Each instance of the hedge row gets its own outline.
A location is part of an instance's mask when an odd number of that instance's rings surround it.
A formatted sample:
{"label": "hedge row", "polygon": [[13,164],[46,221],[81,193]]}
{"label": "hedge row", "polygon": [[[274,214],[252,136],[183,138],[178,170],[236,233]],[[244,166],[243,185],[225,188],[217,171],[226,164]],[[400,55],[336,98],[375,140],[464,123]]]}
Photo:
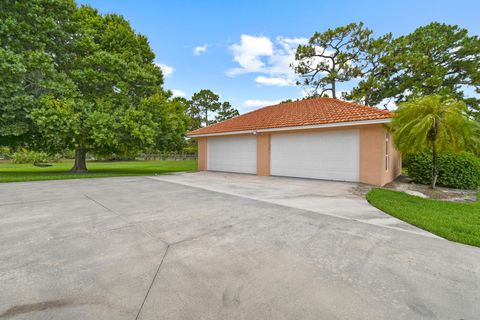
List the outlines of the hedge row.
{"label": "hedge row", "polygon": [[[480,187],[480,158],[470,153],[465,152],[461,153],[443,153],[439,155],[439,173],[437,183],[440,186],[450,187],[464,189],[475,189]],[[432,156],[428,153],[412,154],[405,159],[404,164],[408,171],[409,177],[414,181],[423,184],[431,184]]]}

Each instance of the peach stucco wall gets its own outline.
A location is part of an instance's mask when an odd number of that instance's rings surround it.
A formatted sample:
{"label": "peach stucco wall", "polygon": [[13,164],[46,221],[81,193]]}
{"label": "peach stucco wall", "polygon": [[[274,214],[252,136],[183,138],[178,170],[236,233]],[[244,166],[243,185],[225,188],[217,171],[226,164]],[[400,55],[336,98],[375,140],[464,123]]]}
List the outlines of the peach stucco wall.
{"label": "peach stucco wall", "polygon": [[[386,144],[385,140],[387,132],[387,128],[382,124],[380,124],[358,126],[314,129],[307,130],[309,131],[325,131],[355,129],[359,129],[360,133],[360,147],[359,180],[364,183],[374,185],[382,186],[390,182],[401,174],[401,156],[394,146],[392,139],[389,139],[389,164],[387,169],[385,163],[385,152]],[[306,132],[305,131],[286,131],[266,133],[259,133],[257,136],[257,175],[266,176],[270,175],[270,145],[271,135],[279,133],[285,133]],[[201,171],[207,170],[207,157],[208,137],[198,138],[198,169]]]}
{"label": "peach stucco wall", "polygon": [[208,138],[204,137],[199,137],[197,141],[198,145],[198,170],[201,171],[206,171],[207,169],[207,156]]}
{"label": "peach stucco wall", "polygon": [[383,185],[383,171],[384,157],[382,156],[384,153],[384,129],[380,124],[375,126],[366,126],[360,130],[360,181],[364,183],[375,185]]}
{"label": "peach stucco wall", "polygon": [[360,131],[360,182],[369,184],[382,186],[396,178],[400,173],[401,169],[399,159],[399,154],[395,148],[390,137],[388,146],[390,155],[388,169],[386,166],[386,140],[387,128],[383,125],[379,124],[362,127]]}
{"label": "peach stucco wall", "polygon": [[390,155],[389,170],[385,173],[384,178],[382,182],[382,186],[392,181],[396,178],[402,174],[402,160],[400,152],[396,149],[393,140],[393,139],[390,135],[390,151],[391,149]]}

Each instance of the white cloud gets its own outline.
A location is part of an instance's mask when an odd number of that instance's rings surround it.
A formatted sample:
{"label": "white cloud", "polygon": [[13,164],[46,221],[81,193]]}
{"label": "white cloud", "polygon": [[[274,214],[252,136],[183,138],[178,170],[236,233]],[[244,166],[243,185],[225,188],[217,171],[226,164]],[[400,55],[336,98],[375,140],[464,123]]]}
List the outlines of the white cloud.
{"label": "white cloud", "polygon": [[295,38],[287,38],[279,36],[278,38],[277,36],[277,41],[284,46],[285,49],[291,49],[293,46],[295,50],[297,46],[301,44],[307,44],[309,39],[301,37]]}
{"label": "white cloud", "polygon": [[170,77],[172,75],[175,70],[173,67],[165,64],[160,63],[156,63],[156,64],[162,71],[164,76],[166,77]]}
{"label": "white cloud", "polygon": [[305,44],[308,40],[305,38],[291,38],[277,37],[274,43],[270,38],[263,36],[242,35],[239,44],[234,44],[229,48],[233,55],[233,59],[239,66],[227,70],[226,74],[230,76],[235,76],[247,73],[256,73],[263,74],[263,76],[259,76],[254,80],[261,85],[280,86],[294,85],[296,76],[289,64],[296,62],[294,58],[296,47],[300,44]]}
{"label": "white cloud", "polygon": [[292,85],[292,82],[287,79],[280,77],[271,77],[259,76],[254,80],[259,84],[269,86],[281,86],[279,87]]}
{"label": "white cloud", "polygon": [[172,89],[171,91],[173,95],[173,97],[186,97],[186,93],[184,91],[177,89]]}
{"label": "white cloud", "polygon": [[207,44],[202,45],[204,46],[198,46],[194,47],[193,52],[194,55],[199,56],[207,51],[208,44],[207,46]]}
{"label": "white cloud", "polygon": [[281,100],[260,100],[251,99],[247,100],[243,103],[244,107],[249,108],[247,109],[251,110],[262,107],[273,105],[277,104],[281,102]]}
{"label": "white cloud", "polygon": [[257,37],[243,34],[245,35],[241,35],[240,44],[234,44],[229,48],[234,57],[233,60],[238,63],[241,67],[232,68],[227,71],[227,74],[231,76],[252,72],[264,72],[265,64],[260,58],[273,55],[273,43],[269,38],[262,36]]}

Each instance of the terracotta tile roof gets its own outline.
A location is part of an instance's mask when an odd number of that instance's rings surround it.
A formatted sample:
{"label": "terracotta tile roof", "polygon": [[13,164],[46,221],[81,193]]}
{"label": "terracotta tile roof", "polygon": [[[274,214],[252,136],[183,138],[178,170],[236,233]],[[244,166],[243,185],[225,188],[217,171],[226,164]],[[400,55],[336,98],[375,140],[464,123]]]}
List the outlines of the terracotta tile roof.
{"label": "terracotta tile roof", "polygon": [[355,121],[392,118],[393,113],[389,111],[354,103],[347,102],[335,99],[323,97],[279,104],[265,107],[210,126],[189,132],[188,135],[196,135],[216,133],[222,133],[263,129],[280,128],[299,126],[316,125]]}

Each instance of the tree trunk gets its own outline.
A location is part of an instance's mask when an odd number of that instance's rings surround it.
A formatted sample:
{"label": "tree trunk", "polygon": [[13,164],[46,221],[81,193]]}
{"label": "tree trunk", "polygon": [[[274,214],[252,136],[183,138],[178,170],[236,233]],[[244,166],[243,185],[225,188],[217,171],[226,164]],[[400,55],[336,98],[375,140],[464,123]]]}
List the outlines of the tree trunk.
{"label": "tree trunk", "polygon": [[336,94],[336,81],[334,80],[333,79],[331,84],[332,92],[332,98],[337,99]]}
{"label": "tree trunk", "polygon": [[436,188],[436,184],[439,170],[438,159],[436,141],[437,134],[438,130],[438,125],[436,119],[434,119],[433,122],[432,128],[430,134],[430,138],[432,145],[432,175],[431,188],[434,189]]}
{"label": "tree trunk", "polygon": [[431,188],[434,189],[436,188],[436,183],[437,181],[439,168],[438,167],[438,157],[435,143],[433,143],[432,146],[432,175]]}
{"label": "tree trunk", "polygon": [[86,150],[80,147],[75,150],[75,162],[73,168],[69,171],[72,173],[87,173],[86,160]]}

